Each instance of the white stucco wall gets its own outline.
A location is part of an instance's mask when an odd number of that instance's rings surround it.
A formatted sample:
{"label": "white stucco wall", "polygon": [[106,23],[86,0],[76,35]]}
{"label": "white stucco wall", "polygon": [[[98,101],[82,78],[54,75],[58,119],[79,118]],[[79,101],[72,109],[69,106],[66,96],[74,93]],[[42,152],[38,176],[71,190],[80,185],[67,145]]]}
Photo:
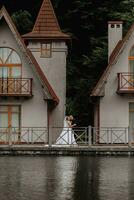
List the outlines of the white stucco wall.
{"label": "white stucco wall", "polygon": [[41,47],[41,43],[39,42],[29,42],[28,48],[29,48],[40,65],[48,80],[54,90],[60,101],[51,114],[52,114],[51,119],[51,126],[60,127],[64,126],[63,125],[63,121],[65,114],[66,93],[66,61],[67,47],[64,41],[55,42],[57,41],[53,42],[52,43],[52,56],[49,58],[41,57],[41,51],[40,53]]}
{"label": "white stucco wall", "polygon": [[107,82],[105,86],[105,96],[100,99],[100,126],[103,127],[124,127],[129,126],[129,102],[134,102],[134,96],[132,95],[120,95],[116,93],[118,85],[117,73],[124,72],[129,72],[129,62],[128,58],[130,50],[134,43],[134,32],[131,37],[129,39],[118,58],[118,60],[114,64],[111,69],[110,74],[107,80]]}
{"label": "white stucco wall", "polygon": [[120,40],[122,40],[122,22],[118,23],[120,22],[114,22],[110,23],[109,21],[108,26],[108,56],[109,58],[111,54],[115,47],[119,41]]}
{"label": "white stucco wall", "polygon": [[[129,67],[129,62],[128,58],[130,51],[130,50],[134,43],[134,34],[133,32],[131,36],[129,39],[122,50],[118,58],[113,65],[111,69],[110,74],[105,85],[105,96],[101,98],[100,99],[100,127],[117,127],[115,128],[124,127],[129,127],[129,104],[130,102],[134,102],[134,95],[132,94],[120,95],[116,93],[117,91],[118,84],[117,73],[124,72],[130,72]],[[115,142],[119,143],[122,141],[118,138]],[[121,132],[115,131],[115,133],[121,135]],[[102,136],[104,132],[100,132],[100,136]],[[125,136],[121,136],[122,139]],[[127,141],[128,139],[128,134],[127,136]],[[125,141],[125,137],[123,140]],[[106,137],[106,133],[105,136],[103,137]],[[132,135],[129,136],[132,137]]]}
{"label": "white stucco wall", "polygon": [[20,57],[22,62],[22,78],[33,78],[33,97],[28,99],[29,98],[22,98],[24,97],[16,98],[11,98],[13,97],[7,98],[1,98],[0,101],[0,105],[20,105],[21,107],[21,126],[24,127],[47,127],[47,102],[43,100],[43,96],[41,86],[38,79],[37,78],[35,73],[34,72],[25,55],[20,48],[20,47],[16,41],[12,33],[4,20],[2,20],[0,26],[0,47],[7,47],[12,48],[15,50],[16,50]]}

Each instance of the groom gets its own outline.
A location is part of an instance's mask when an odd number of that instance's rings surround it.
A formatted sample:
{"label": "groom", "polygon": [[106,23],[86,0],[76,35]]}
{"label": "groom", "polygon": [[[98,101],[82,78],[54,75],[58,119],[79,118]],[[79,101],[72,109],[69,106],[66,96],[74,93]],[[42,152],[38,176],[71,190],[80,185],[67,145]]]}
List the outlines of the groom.
{"label": "groom", "polygon": [[71,116],[70,114],[69,119],[71,123],[72,128],[77,125],[75,124],[73,124],[74,118],[72,114]]}

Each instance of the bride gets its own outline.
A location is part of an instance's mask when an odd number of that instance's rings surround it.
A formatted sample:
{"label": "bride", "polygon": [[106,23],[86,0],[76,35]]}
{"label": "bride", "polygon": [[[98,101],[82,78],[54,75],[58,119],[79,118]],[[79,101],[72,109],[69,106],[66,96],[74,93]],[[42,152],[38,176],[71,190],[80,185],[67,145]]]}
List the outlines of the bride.
{"label": "bride", "polygon": [[77,144],[74,136],[74,131],[72,129],[73,126],[75,126],[75,124],[72,124],[73,117],[72,115],[70,116],[66,116],[64,120],[64,126],[62,131],[59,137],[57,138],[56,143],[56,144],[60,144],[63,145],[61,144],[69,145],[67,144],[72,145]]}

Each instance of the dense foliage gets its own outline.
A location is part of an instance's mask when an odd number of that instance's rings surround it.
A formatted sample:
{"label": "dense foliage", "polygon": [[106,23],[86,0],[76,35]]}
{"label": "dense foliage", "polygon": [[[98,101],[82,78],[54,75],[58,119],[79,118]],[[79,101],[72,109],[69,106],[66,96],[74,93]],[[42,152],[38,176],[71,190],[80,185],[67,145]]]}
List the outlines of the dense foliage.
{"label": "dense foliage", "polygon": [[[127,30],[129,26],[133,23],[134,19],[134,0],[100,0],[52,0],[57,15],[61,26],[62,30],[71,34],[72,38],[71,42],[69,44],[69,51],[67,69],[67,113],[72,114],[75,116],[78,122],[78,125],[88,125],[93,123],[93,107],[94,101],[90,98],[90,93],[107,64],[107,21],[112,20],[124,20],[124,35]],[[20,6],[20,1],[14,0],[14,4],[13,4],[7,0],[1,0],[0,3],[3,3],[7,5],[7,9],[13,14],[13,18],[21,34],[30,30],[37,14],[42,0],[35,0],[23,1]],[[24,23],[18,22],[23,19]]]}

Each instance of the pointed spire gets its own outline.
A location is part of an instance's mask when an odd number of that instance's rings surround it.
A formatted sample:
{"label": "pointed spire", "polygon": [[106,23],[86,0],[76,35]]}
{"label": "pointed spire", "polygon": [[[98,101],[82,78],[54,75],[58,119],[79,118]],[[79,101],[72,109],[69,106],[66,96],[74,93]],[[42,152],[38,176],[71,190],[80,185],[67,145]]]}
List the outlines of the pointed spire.
{"label": "pointed spire", "polygon": [[70,38],[69,35],[66,34],[62,32],[58,23],[53,7],[50,0],[43,0],[43,2],[42,4],[38,15],[34,26],[32,32],[31,32],[22,36],[25,38],[30,39],[37,39],[35,38],[42,39],[68,39]]}
{"label": "pointed spire", "polygon": [[54,10],[50,1],[51,0],[44,0],[41,7],[37,18],[33,29],[33,32],[43,33],[45,31],[60,31],[60,29],[56,16],[54,12]]}

